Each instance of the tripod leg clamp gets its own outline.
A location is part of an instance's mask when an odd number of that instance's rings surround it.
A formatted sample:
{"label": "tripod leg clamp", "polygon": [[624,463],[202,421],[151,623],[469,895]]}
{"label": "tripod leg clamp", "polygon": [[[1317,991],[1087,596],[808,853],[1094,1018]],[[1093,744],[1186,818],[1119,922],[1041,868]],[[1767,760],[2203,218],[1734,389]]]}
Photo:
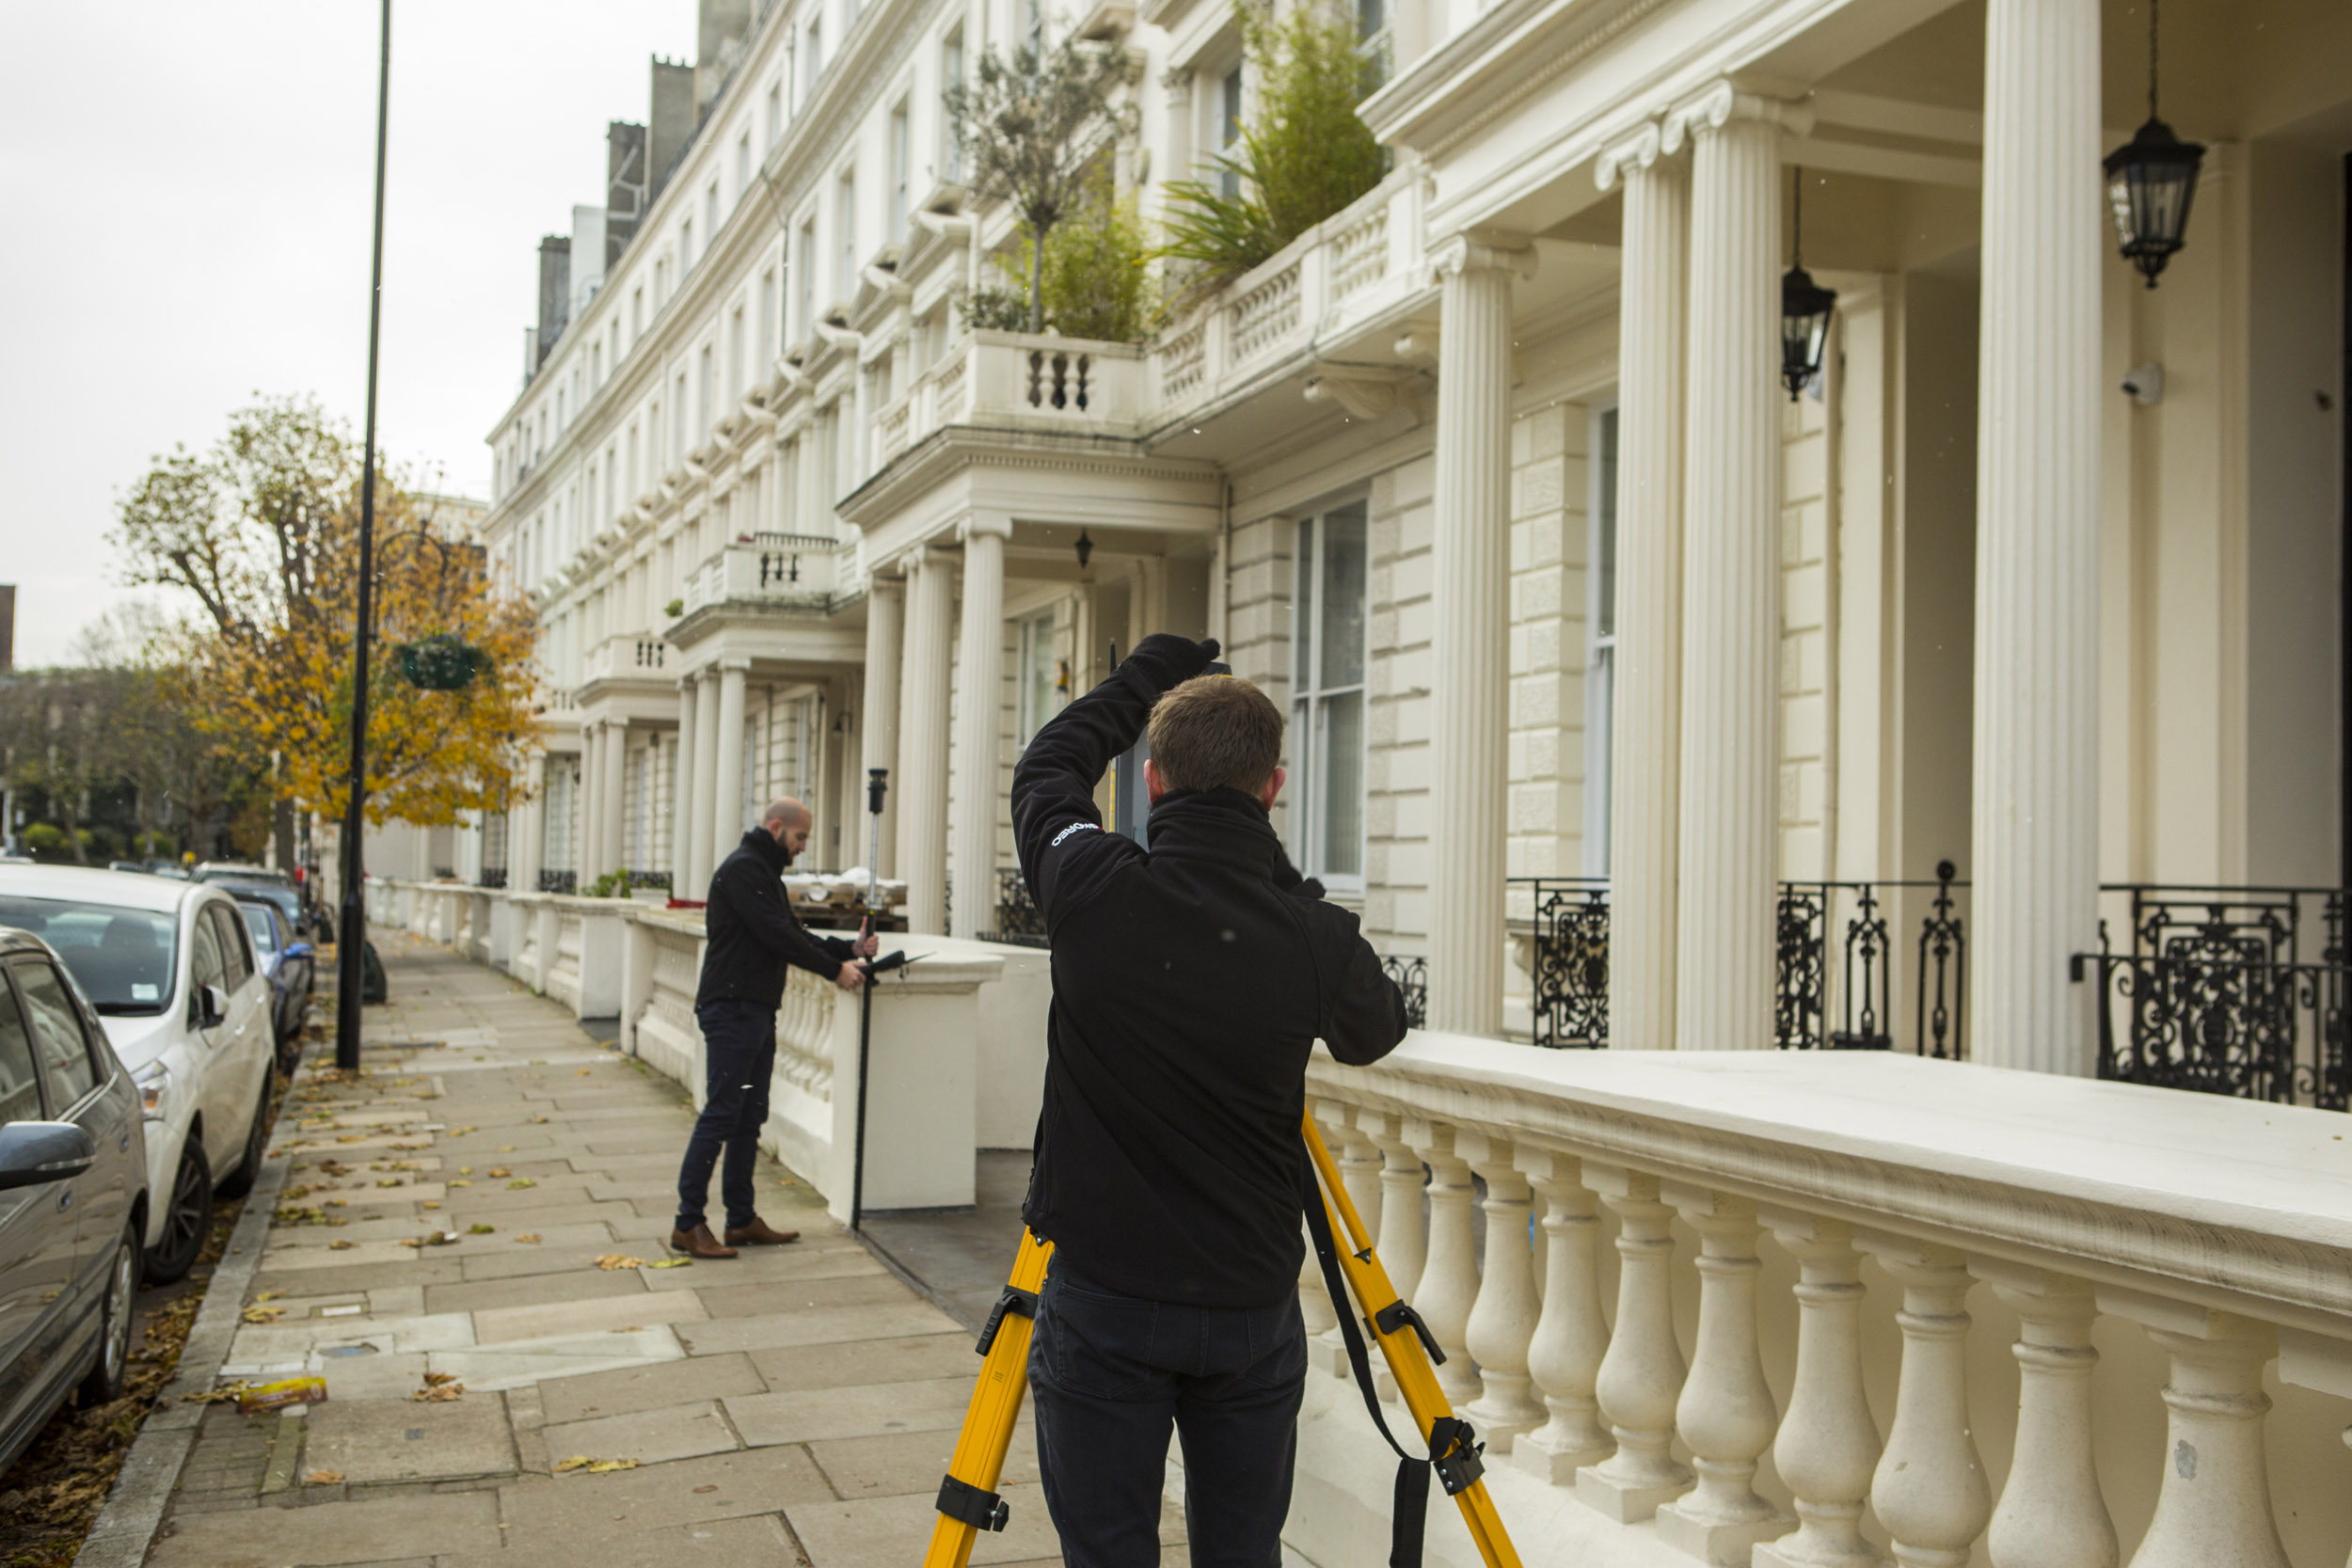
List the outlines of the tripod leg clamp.
{"label": "tripod leg clamp", "polygon": [[995,1492],[983,1490],[949,1475],[945,1477],[935,1504],[937,1512],[957,1522],[980,1529],[1000,1532],[1006,1528],[1009,1512],[1009,1506]]}
{"label": "tripod leg clamp", "polygon": [[1381,1335],[1395,1334],[1401,1327],[1409,1325],[1417,1336],[1431,1362],[1436,1365],[1443,1365],[1446,1357],[1426,1323],[1410,1304],[1400,1299],[1380,1309],[1374,1316],[1374,1322]]}
{"label": "tripod leg clamp", "polygon": [[1471,1424],[1457,1418],[1443,1417],[1434,1419],[1430,1435],[1431,1463],[1447,1496],[1457,1495],[1484,1476],[1483,1444],[1475,1442]]}
{"label": "tripod leg clamp", "polygon": [[985,1357],[992,1348],[1003,1321],[1008,1312],[1035,1321],[1039,1303],[1037,1293],[1008,1285],[993,1307],[976,1344],[976,1353]]}

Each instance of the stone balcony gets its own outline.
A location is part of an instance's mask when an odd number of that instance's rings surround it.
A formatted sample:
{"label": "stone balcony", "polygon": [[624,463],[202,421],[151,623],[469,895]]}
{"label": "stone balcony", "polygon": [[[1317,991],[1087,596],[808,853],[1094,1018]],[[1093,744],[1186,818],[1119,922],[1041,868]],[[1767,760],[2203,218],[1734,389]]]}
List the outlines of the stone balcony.
{"label": "stone balcony", "polygon": [[581,685],[628,680],[662,681],[672,650],[657,632],[647,629],[617,633],[591,646],[581,657]]}
{"label": "stone balcony", "polygon": [[[1881,1053],[1552,1051],[1419,1031],[1375,1068],[1311,1065],[1308,1096],[1389,1272],[1448,1354],[1439,1380],[1486,1441],[1487,1481],[1523,1561],[1536,1568],[2022,1563],[2336,1567],[2352,1548],[2352,1147],[2333,1113]],[[694,919],[628,903],[380,881],[371,884],[371,915],[452,943],[587,1010],[620,1013],[623,1045],[654,1069],[692,1082],[699,1049],[687,1007],[701,934]],[[1347,1382],[1319,1279],[1301,1283],[1319,1369],[1309,1378],[1288,1544],[1315,1565],[1377,1561],[1386,1546],[1391,1464]],[[1044,954],[914,936],[969,985],[968,1071],[927,1067],[921,1080],[957,1102],[934,1108],[985,1147],[1035,1110],[987,1097],[1038,1081]],[[838,1180],[830,1105],[846,1002],[814,985],[793,990],[780,1017],[776,1126],[820,1191]],[[1431,1560],[1463,1568],[1478,1560],[1452,1508],[1432,1499]]]}
{"label": "stone balcony", "polygon": [[873,464],[878,470],[939,431],[958,426],[1044,433],[1073,432],[1133,436],[1140,429],[1144,384],[1142,352],[1133,345],[977,329],[966,335],[935,364],[917,377],[907,392],[881,409],[871,434]]}
{"label": "stone balcony", "polygon": [[847,590],[855,573],[843,558],[848,546],[829,536],[762,532],[739,537],[707,558],[690,573],[682,596],[684,615],[732,603],[825,610],[834,596]]}

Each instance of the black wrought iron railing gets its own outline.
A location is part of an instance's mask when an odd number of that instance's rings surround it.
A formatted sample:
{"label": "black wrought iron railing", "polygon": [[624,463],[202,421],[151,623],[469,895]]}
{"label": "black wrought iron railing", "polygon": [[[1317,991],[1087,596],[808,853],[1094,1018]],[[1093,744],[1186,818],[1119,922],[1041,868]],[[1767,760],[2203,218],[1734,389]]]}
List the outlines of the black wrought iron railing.
{"label": "black wrought iron railing", "polygon": [[[2335,1110],[2352,1110],[2352,1060],[2347,1057],[2347,1014],[2352,1011],[2352,963],[2347,963],[2344,890],[2336,888],[2238,887],[2122,884],[2102,889],[2112,914],[2101,921],[2101,952],[2077,959],[2078,972],[2095,964],[2101,990],[2097,1007],[2100,1076],[2116,1080]],[[2124,921],[2125,947],[2116,950],[2114,919]]]}
{"label": "black wrought iron railing", "polygon": [[508,870],[505,866],[485,867],[481,872],[476,885],[482,889],[498,890],[506,888],[508,884]]}
{"label": "black wrought iron railing", "polygon": [[569,895],[577,892],[577,872],[572,870],[551,870],[543,868],[538,874],[538,892]]}
{"label": "black wrought iron railing", "polygon": [[1023,874],[1018,867],[998,868],[994,927],[978,933],[978,940],[1041,948],[1049,946],[1046,928],[1041,915],[1032,900]]}
{"label": "black wrought iron railing", "polygon": [[[1782,1049],[1899,1049],[1948,1059],[1963,1055],[1966,927],[1963,904],[1967,890],[1946,861],[1934,881],[1815,881],[1781,883],[1776,903],[1775,1044]],[[1610,884],[1606,879],[1513,879],[1514,904],[1524,888],[1532,933],[1532,1035],[1535,1044],[1557,1048],[1601,1048],[1609,1044]],[[1899,1033],[1899,1003],[1907,1010],[1910,1028]]]}
{"label": "black wrought iron railing", "polygon": [[673,873],[668,870],[633,870],[625,872],[632,888],[644,888],[669,890],[673,885]]}
{"label": "black wrought iron railing", "polygon": [[1391,954],[1383,956],[1381,961],[1384,974],[1396,983],[1403,994],[1407,1026],[1416,1029],[1425,1027],[1427,1000],[1427,961],[1426,957]]}

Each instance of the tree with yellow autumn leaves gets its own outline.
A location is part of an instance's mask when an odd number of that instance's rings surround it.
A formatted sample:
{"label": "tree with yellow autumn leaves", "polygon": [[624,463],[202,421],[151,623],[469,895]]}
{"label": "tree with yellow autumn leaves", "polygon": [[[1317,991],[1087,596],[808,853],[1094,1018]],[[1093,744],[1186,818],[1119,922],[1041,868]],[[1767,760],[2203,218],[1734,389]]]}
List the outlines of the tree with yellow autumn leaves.
{"label": "tree with yellow autumn leaves", "polygon": [[[236,412],[223,439],[202,455],[181,448],[162,457],[122,499],[113,540],[126,584],[169,588],[192,597],[201,613],[170,635],[203,728],[222,745],[268,765],[276,781],[280,857],[292,858],[292,812],[297,807],[339,819],[346,808],[358,556],[359,445],[311,401],[282,398]],[[447,826],[470,812],[499,813],[522,795],[533,741],[535,619],[526,599],[493,578],[484,549],[378,457],[365,811],[369,820]],[[404,677],[403,648],[433,653],[454,645],[469,650],[474,677],[457,689],[424,689]]]}

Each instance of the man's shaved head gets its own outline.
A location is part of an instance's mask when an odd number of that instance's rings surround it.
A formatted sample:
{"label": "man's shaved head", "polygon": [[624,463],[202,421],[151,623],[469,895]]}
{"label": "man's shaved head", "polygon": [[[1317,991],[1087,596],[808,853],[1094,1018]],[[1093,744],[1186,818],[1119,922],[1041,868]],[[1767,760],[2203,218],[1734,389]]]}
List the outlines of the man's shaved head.
{"label": "man's shaved head", "polygon": [[811,812],[803,802],[791,798],[779,798],[769,804],[762,813],[760,822],[772,832],[780,826],[809,826],[813,820]]}

